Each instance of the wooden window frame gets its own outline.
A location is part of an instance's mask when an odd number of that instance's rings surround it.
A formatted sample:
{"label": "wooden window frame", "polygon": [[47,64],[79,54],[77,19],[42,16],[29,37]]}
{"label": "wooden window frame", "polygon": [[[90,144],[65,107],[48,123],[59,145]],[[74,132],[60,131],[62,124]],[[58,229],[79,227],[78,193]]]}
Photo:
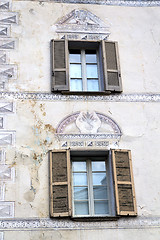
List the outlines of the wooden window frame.
{"label": "wooden window frame", "polygon": [[[80,50],[81,62],[81,73],[82,77],[81,75],[82,83],[82,90],[77,92],[94,92],[96,91],[88,91],[87,88],[87,65],[85,57],[86,53],[84,52],[89,49],[86,48],[81,48],[83,49],[77,49]],[[98,78],[97,78],[99,86],[99,90],[97,92],[101,92],[105,90],[102,87],[103,84],[102,79],[100,72],[100,66],[102,63],[101,64],[101,59],[99,57],[99,49],[92,49],[96,51],[97,63],[96,61],[97,68]],[[70,70],[69,71],[69,87],[70,85],[70,80],[71,82],[70,74]],[[72,93],[72,92],[76,92],[75,91],[70,89],[69,91]],[[69,68],[70,69],[70,66]]]}
{"label": "wooden window frame", "polygon": [[[122,85],[120,69],[120,65],[117,42],[109,41],[94,41],[80,40],[82,41],[74,40],[69,40],[65,39],[64,41],[65,47],[65,68],[61,69],[62,68],[56,69],[54,67],[54,50],[53,52],[55,42],[62,41],[64,40],[52,40],[51,43],[51,54],[52,76],[52,91],[55,92],[60,92],[63,94],[80,94],[84,95],[92,94],[90,95],[97,94],[99,95],[104,94],[108,94],[116,92],[122,92]],[[80,91],[74,91],[70,90],[69,68],[69,51],[70,49],[81,50],[82,48],[86,50],[93,49],[99,52],[97,60],[98,70],[99,74],[98,78],[99,82],[99,91],[87,91],[85,86],[84,90]],[[107,64],[106,53],[106,49],[105,44],[106,44],[108,43],[106,42],[115,44],[115,60],[117,65],[117,69],[116,70],[112,69],[108,69]],[[65,80],[66,84],[64,85],[55,85],[56,80],[55,79],[55,73],[57,72],[65,72],[66,79]],[[117,80],[118,85],[116,86],[109,84],[108,75],[109,71],[111,73],[117,73]],[[85,85],[87,82],[83,80]]]}
{"label": "wooden window frame", "polygon": [[[81,160],[86,162],[87,171],[87,175],[88,185],[87,183],[88,189],[88,194],[89,210],[89,214],[87,215],[75,215],[74,210],[74,197],[73,182],[73,178],[72,181],[72,217],[75,218],[85,218],[83,219],[90,218],[96,218],[94,219],[101,218],[99,219],[106,218],[114,218],[116,217],[115,212],[115,208],[114,189],[113,182],[112,169],[111,156],[109,153],[109,151],[98,151],[94,150],[96,151],[91,151],[93,155],[93,153],[99,156],[98,154],[101,153],[103,158],[105,158],[105,160],[99,160],[100,161],[105,161],[106,171],[104,171],[106,174],[108,184],[107,185],[108,199],[109,209],[109,213],[107,214],[94,215],[94,205],[93,190],[92,173],[91,169],[92,171],[91,165],[93,161],[99,161],[97,160],[95,160],[93,156],[85,156],[83,157],[82,155],[82,159],[84,158],[84,160],[83,160]],[[80,151],[77,156],[80,157],[82,152],[85,153],[85,151]],[[79,161],[77,160],[72,160],[72,153],[71,156],[71,165],[75,161]],[[71,175],[72,177],[73,172],[71,166]]]}
{"label": "wooden window frame", "polygon": [[[98,150],[88,151],[80,151],[60,150],[56,150],[50,151],[50,217],[71,217],[75,219],[83,218],[85,219],[90,218],[95,219],[116,219],[121,216],[137,216],[136,202],[134,185],[132,165],[131,156],[131,151],[129,150],[116,149],[116,150],[112,149],[110,150],[102,151]],[[109,193],[110,213],[105,215],[93,215],[93,208],[91,206],[90,215],[78,215],[78,216],[74,214],[73,193],[72,167],[71,166],[72,161],[79,161],[76,157],[81,157],[84,161],[88,160],[90,165],[92,161],[97,161],[99,160],[94,157],[105,157],[104,161],[106,162],[106,175],[109,180],[108,188],[109,186]],[[65,196],[68,200],[68,208],[67,212],[62,212],[58,213],[53,211],[53,186],[63,186],[63,185],[67,186],[69,192]],[[56,173],[55,179],[60,179],[60,182],[53,182],[53,176],[52,165],[54,160],[53,155],[55,153],[66,153],[66,158],[62,154],[62,164],[64,161],[66,159],[65,163],[67,164],[67,169],[65,177],[67,173],[67,181],[62,181],[64,179],[58,178]],[[123,194],[119,196],[118,186],[124,191]],[[129,193],[125,185],[129,185],[130,192]],[[92,172],[91,171],[91,165],[90,168],[89,176],[91,177]],[[123,154],[114,154],[117,152],[122,152]],[[128,195],[124,195],[124,192],[130,194]],[[91,201],[90,205],[92,205],[94,200]],[[128,174],[125,169],[129,169]],[[118,156],[117,161],[114,157]],[[127,180],[129,175],[130,182]],[[93,189],[93,183],[90,188]],[[127,196],[127,206],[126,203],[126,196]],[[63,170],[63,174],[58,176],[63,176],[64,172]],[[120,172],[123,175],[119,175]],[[91,193],[91,197],[94,195]],[[56,209],[60,209],[57,206]],[[123,181],[119,179],[123,179]],[[117,169],[120,168],[120,170]]]}

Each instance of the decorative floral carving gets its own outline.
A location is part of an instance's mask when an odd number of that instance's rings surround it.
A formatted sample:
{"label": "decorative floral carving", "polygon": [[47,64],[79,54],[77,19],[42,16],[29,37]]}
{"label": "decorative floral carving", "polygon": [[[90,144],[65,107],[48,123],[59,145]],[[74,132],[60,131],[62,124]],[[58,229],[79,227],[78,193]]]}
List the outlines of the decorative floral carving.
{"label": "decorative floral carving", "polygon": [[76,125],[79,129],[81,133],[90,133],[92,134],[97,133],[98,130],[101,125],[101,122],[99,118],[95,112],[91,113],[88,112],[84,113],[86,112],[81,112],[77,118],[76,121]]}

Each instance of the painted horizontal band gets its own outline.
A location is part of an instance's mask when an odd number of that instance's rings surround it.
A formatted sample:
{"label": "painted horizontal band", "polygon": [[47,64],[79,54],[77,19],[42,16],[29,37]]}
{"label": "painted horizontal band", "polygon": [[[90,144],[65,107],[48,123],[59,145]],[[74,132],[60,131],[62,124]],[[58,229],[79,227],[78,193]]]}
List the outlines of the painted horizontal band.
{"label": "painted horizontal band", "polygon": [[28,100],[28,99],[44,101],[97,101],[116,102],[160,102],[160,94],[153,93],[143,93],[125,94],[121,94],[101,95],[69,95],[49,93],[44,93],[40,92],[30,93],[10,92],[0,92],[0,99],[5,99],[10,100],[19,99]]}
{"label": "painted horizontal band", "polygon": [[156,228],[160,226],[160,217],[139,217],[135,218],[130,218],[128,222],[128,218],[124,220],[125,219],[119,219],[117,225],[117,221],[97,221],[85,222],[68,220],[52,219],[23,219],[19,220],[15,219],[5,220],[0,220],[0,230],[14,230],[23,229],[27,230],[34,229],[36,232],[36,229],[55,230],[60,229],[64,230],[68,230],[73,229],[73,230],[84,229],[95,229],[139,229]]}

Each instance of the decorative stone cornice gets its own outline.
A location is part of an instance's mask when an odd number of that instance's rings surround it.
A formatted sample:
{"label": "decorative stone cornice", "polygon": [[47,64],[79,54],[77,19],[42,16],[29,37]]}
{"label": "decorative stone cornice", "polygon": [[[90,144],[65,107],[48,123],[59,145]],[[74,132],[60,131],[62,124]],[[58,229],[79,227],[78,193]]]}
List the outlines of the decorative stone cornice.
{"label": "decorative stone cornice", "polygon": [[49,93],[35,92],[36,93],[20,92],[0,92],[0,99],[15,100],[17,99],[22,100],[31,100],[29,99],[40,101],[92,101],[121,102],[160,102],[160,94],[156,93],[147,93],[121,94],[101,95],[69,95]]}
{"label": "decorative stone cornice", "polygon": [[86,229],[90,230],[101,229],[145,229],[156,228],[160,226],[160,217],[139,217],[135,218],[130,218],[128,221],[128,218],[124,219],[120,219],[117,221],[96,221],[82,222],[78,221],[54,219],[24,219],[4,220],[0,220],[0,230],[9,230],[20,229],[24,229],[29,231],[31,229],[35,230],[35,231],[39,229],[52,230],[52,231],[57,230],[80,230]]}
{"label": "decorative stone cornice", "polygon": [[51,0],[51,1],[59,3],[72,3],[76,4],[74,3],[83,4],[91,4],[108,5],[123,6],[140,7],[147,7],[160,6],[160,1],[149,1],[145,0],[135,1],[115,0]]}

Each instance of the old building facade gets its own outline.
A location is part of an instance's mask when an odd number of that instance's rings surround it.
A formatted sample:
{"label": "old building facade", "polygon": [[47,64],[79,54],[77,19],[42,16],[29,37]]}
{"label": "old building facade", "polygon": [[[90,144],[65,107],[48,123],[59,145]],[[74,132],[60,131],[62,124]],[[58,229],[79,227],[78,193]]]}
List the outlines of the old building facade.
{"label": "old building facade", "polygon": [[160,69],[160,31],[159,27],[160,17],[160,1],[154,1],[76,0],[58,1],[1,0],[0,5],[0,144],[0,240],[19,239],[33,240],[46,239],[112,239],[116,240],[129,239],[141,239],[158,240],[160,232],[160,193],[159,180],[160,162],[159,137]]}

